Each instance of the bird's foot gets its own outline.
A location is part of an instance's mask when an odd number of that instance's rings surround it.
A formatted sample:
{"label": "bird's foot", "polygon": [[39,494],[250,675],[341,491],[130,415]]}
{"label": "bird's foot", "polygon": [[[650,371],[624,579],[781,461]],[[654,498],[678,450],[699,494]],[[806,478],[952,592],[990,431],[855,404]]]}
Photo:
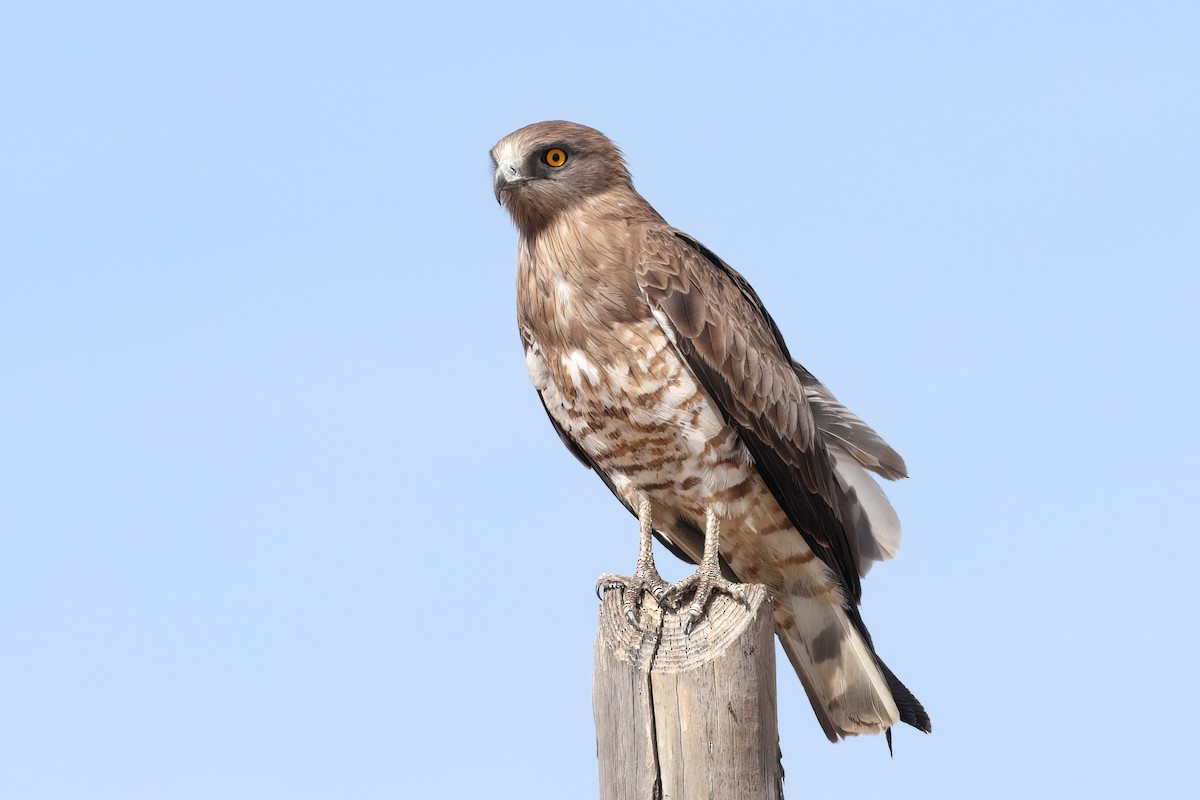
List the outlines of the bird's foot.
{"label": "bird's foot", "polygon": [[659,575],[654,565],[650,564],[639,564],[632,577],[607,573],[601,576],[596,585],[597,596],[603,598],[603,593],[613,589],[620,589],[622,593],[622,607],[627,619],[634,627],[638,629],[638,610],[643,592],[649,593],[662,604],[674,588]]}
{"label": "bird's foot", "polygon": [[703,566],[694,573],[671,587],[670,595],[677,599],[690,591],[694,591],[693,599],[685,611],[684,632],[689,634],[694,623],[703,616],[714,592],[722,592],[735,598],[745,605],[749,605],[749,599],[741,585],[730,581],[721,576],[718,570],[709,570]]}

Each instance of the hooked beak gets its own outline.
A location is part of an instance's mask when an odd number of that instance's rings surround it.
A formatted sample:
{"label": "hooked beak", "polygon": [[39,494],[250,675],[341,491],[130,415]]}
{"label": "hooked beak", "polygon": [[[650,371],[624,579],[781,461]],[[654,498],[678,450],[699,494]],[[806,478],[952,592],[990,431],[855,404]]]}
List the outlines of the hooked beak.
{"label": "hooked beak", "polygon": [[513,161],[505,161],[497,165],[494,178],[494,194],[498,203],[503,203],[503,192],[515,185],[528,181],[528,177],[522,175],[518,164]]}

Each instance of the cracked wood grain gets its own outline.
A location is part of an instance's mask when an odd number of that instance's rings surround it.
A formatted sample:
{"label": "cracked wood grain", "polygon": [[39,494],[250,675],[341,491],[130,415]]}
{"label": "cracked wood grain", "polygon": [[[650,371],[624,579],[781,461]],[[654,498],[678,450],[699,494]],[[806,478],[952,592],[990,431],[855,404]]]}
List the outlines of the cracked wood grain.
{"label": "cracked wood grain", "polygon": [[779,759],[775,680],[774,633],[770,599],[762,586],[746,586],[747,606],[724,594],[715,597],[690,633],[683,632],[687,617],[680,609],[663,609],[649,595],[644,597],[637,629],[622,614],[619,592],[607,592],[602,604],[595,653],[593,701],[596,724],[601,800],[715,800],[782,799],[782,773]]}

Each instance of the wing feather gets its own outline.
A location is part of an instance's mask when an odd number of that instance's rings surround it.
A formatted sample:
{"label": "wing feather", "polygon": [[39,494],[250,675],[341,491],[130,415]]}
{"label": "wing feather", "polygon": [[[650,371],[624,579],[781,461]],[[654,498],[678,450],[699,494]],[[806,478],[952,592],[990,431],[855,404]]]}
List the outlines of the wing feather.
{"label": "wing feather", "polygon": [[779,330],[743,277],[694,240],[672,229],[647,229],[635,268],[639,284],[656,317],[669,324],[676,348],[752,454],[756,469],[797,530],[840,582],[850,602],[856,604],[862,596],[856,554],[839,517],[839,490],[834,476],[832,459],[826,448],[805,391]]}
{"label": "wing feather", "polygon": [[866,423],[838,400],[830,391],[799,363],[793,362],[794,369],[804,387],[818,425],[827,438],[834,441],[860,464],[886,478],[893,480],[907,477],[907,469],[903,458]]}

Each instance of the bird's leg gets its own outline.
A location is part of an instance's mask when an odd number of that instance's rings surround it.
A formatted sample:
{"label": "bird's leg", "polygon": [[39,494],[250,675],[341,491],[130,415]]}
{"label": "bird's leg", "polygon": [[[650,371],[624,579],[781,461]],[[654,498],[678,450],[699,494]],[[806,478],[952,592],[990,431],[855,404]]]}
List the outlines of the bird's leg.
{"label": "bird's leg", "polygon": [[610,589],[618,588],[622,589],[622,606],[628,621],[637,627],[637,609],[642,591],[648,591],[661,602],[672,586],[659,575],[654,562],[652,545],[653,541],[652,506],[649,498],[642,496],[638,505],[638,515],[640,526],[639,554],[634,575],[630,578],[609,573],[600,576],[596,587],[598,595]]}
{"label": "bird's leg", "polygon": [[748,602],[746,595],[740,586],[721,576],[719,560],[720,519],[712,509],[707,509],[704,552],[697,572],[672,586],[672,594],[680,594],[694,587],[695,593],[693,600],[686,610],[685,632],[690,632],[692,626],[703,614],[713,592],[722,591],[738,598],[744,603]]}

